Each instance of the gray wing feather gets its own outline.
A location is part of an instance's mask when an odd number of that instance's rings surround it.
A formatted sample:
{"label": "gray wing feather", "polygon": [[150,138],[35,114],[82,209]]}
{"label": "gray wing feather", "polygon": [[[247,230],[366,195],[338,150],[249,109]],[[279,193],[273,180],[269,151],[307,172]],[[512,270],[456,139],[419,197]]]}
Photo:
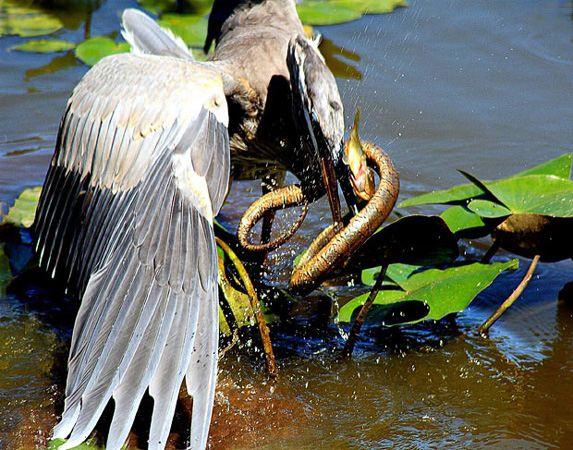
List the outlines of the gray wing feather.
{"label": "gray wing feather", "polygon": [[[194,400],[193,405],[191,431],[191,449],[203,449],[206,445],[212,410],[210,406],[215,390],[217,363],[218,323],[218,304],[204,302],[200,306],[198,321],[202,326],[198,331],[186,378],[187,390]],[[211,287],[213,291],[211,297],[216,296],[217,286],[214,282]]]}
{"label": "gray wing feather", "polygon": [[[223,99],[222,82],[207,83],[214,73],[200,65],[184,66],[171,60],[151,59],[123,55],[131,64],[100,63],[90,71],[72,96],[60,128],[57,147],[46,181],[34,227],[42,267],[69,280],[82,297],[71,343],[64,414],[53,436],[68,439],[60,448],[71,448],[88,438],[110,398],[114,398],[116,405],[106,448],[119,449],[126,439],[141,399],[148,387],[155,400],[150,437],[150,448],[163,448],[169,431],[178,391],[186,372],[206,380],[205,392],[199,388],[194,401],[198,423],[208,423],[211,412],[216,371],[217,322],[199,321],[205,309],[217,311],[218,301],[216,255],[212,219],[227,191],[230,167],[224,163],[229,153],[225,111],[208,112],[211,94]],[[188,89],[194,89],[195,105],[174,115],[167,102],[164,113],[137,88],[148,89],[146,69],[153,75],[154,82],[165,89],[167,79],[178,70],[182,72],[181,84],[192,78]],[[199,374],[193,374],[191,358],[197,346],[216,349],[210,355],[208,376],[198,367]],[[196,174],[193,169],[203,165],[204,175]],[[204,427],[200,426],[199,442],[203,442]],[[170,94],[173,100],[181,95],[175,89]],[[99,68],[99,78],[89,74]],[[130,121],[122,114],[131,110]],[[161,99],[161,91],[151,94]],[[93,102],[93,110],[83,102]]]}
{"label": "gray wing feather", "polygon": [[124,29],[122,33],[127,42],[129,42],[133,50],[138,53],[165,56],[171,56],[191,60],[195,60],[192,54],[181,39],[177,37],[169,30],[161,28],[155,21],[141,11],[134,9],[126,9],[122,16],[122,24]]}

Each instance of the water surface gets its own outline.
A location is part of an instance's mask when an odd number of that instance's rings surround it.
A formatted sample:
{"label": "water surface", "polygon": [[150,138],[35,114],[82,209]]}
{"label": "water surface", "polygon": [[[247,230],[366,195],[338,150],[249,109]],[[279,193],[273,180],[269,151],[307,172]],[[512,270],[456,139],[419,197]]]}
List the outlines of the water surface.
{"label": "water surface", "polygon": [[[214,448],[410,448],[461,447],[571,448],[573,444],[573,387],[573,298],[561,289],[573,278],[572,261],[541,265],[522,299],[493,327],[489,341],[476,335],[475,329],[518,282],[528,262],[523,260],[520,271],[504,275],[455,320],[435,325],[420,325],[396,333],[371,328],[360,344],[354,362],[339,363],[335,357],[343,342],[336,327],[319,327],[323,316],[302,317],[289,326],[272,330],[282,372],[276,385],[267,384],[258,359],[245,351],[234,350],[223,359],[212,436]],[[384,16],[368,16],[352,23],[319,29],[327,39],[361,58],[346,75],[362,73],[362,79],[338,79],[348,120],[357,104],[363,108],[365,137],[385,146],[402,174],[401,198],[463,181],[455,169],[464,168],[484,178],[502,177],[573,149],[573,5],[568,1],[490,2],[486,1],[412,0],[409,7]],[[41,446],[55,417],[65,366],[65,350],[75,308],[71,300],[54,297],[48,289],[31,284],[12,289],[0,299],[0,448]],[[6,51],[19,40],[4,37],[0,41],[0,202],[11,203],[23,188],[41,184],[52,152],[60,116],[72,88],[87,70],[70,55],[33,55]],[[270,259],[275,268],[267,277],[279,282],[289,272],[291,253],[296,253],[325,226],[328,215],[325,202],[315,205],[302,233],[292,244]],[[116,30],[121,10],[136,3],[123,0],[103,3],[92,16],[91,33],[96,36]],[[236,183],[222,216],[233,224],[259,192],[258,182]],[[63,38],[80,41],[85,32],[82,11],[70,16]],[[468,254],[477,256],[488,243],[470,243]],[[433,214],[439,209],[428,207],[416,210]]]}

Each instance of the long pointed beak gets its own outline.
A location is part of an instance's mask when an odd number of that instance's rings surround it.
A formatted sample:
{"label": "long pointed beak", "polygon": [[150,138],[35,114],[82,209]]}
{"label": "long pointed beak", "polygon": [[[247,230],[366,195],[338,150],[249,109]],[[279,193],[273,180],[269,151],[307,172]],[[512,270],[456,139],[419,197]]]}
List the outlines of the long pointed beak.
{"label": "long pointed beak", "polygon": [[322,176],[328,199],[333,219],[333,223],[341,223],[342,219],[340,201],[338,194],[338,185],[336,172],[331,153],[328,148],[320,158],[321,160]]}
{"label": "long pointed beak", "polygon": [[347,205],[352,216],[356,215],[358,213],[360,200],[358,196],[357,196],[351,183],[351,172],[349,166],[343,162],[341,158],[338,162],[336,168],[336,172],[337,178],[339,182]]}
{"label": "long pointed beak", "polygon": [[333,157],[333,153],[320,129],[320,125],[316,121],[311,118],[311,114],[304,103],[301,106],[303,114],[303,118],[308,136],[309,143],[313,151],[320,162],[322,177],[332,215],[333,223],[341,223],[342,218],[341,213],[340,200],[338,194],[338,186],[336,169],[334,165]]}

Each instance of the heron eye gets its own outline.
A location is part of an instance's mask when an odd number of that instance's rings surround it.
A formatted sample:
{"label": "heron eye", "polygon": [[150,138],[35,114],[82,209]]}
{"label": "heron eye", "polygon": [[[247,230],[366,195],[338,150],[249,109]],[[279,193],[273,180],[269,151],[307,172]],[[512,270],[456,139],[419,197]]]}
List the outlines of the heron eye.
{"label": "heron eye", "polygon": [[341,109],[341,105],[337,102],[335,101],[331,101],[330,104],[331,108],[335,111],[339,111]]}

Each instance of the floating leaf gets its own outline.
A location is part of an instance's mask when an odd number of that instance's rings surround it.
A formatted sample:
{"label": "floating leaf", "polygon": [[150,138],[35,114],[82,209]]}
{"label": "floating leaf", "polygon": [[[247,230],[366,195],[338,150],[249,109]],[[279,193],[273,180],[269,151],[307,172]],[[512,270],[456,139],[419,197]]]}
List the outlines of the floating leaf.
{"label": "floating leaf", "polygon": [[[386,286],[392,286],[404,289],[402,284],[411,274],[420,269],[420,266],[400,263],[390,264],[387,269],[384,284]],[[375,283],[377,278],[380,273],[381,266],[373,268],[362,270],[361,279],[362,283],[369,286],[373,286]]]}
{"label": "floating leaf", "polygon": [[[99,450],[103,448],[98,446],[94,442],[90,440],[72,448],[72,450]],[[65,439],[54,439],[56,440],[51,440],[48,444],[47,450],[57,450],[61,445],[65,443]]]}
{"label": "floating leaf", "polygon": [[388,225],[372,236],[352,258],[346,266],[351,270],[360,270],[387,263],[397,262],[420,265],[437,264],[453,261],[458,255],[457,241],[442,218],[435,216],[428,216],[414,215],[402,218]]}
{"label": "floating leaf", "polygon": [[27,4],[23,5],[17,1],[11,0],[3,0],[0,6],[0,36],[7,35],[15,35],[23,37],[35,37],[54,33],[63,27],[62,22],[56,17],[45,12],[41,9],[32,5]]}
{"label": "floating leaf", "polygon": [[99,36],[88,39],[77,46],[75,50],[75,54],[77,58],[88,66],[92,66],[104,57],[115,54],[129,52],[130,48],[128,43],[124,42],[118,43],[107,37]]}
{"label": "floating leaf", "polygon": [[175,34],[183,39],[183,40],[189,47],[202,48],[204,44],[207,32],[208,20],[205,16],[185,14],[164,14],[158,22],[160,26],[170,29]]}
{"label": "floating leaf", "polygon": [[468,209],[467,207],[459,205],[455,205],[444,211],[440,216],[444,221],[452,232],[459,238],[463,237],[465,238],[476,239],[488,235],[491,231],[491,227],[487,225],[481,217]]}
{"label": "floating leaf", "polygon": [[505,217],[511,215],[511,211],[504,206],[497,203],[489,200],[480,199],[476,199],[469,202],[467,208],[474,213],[483,218],[498,218]]}
{"label": "floating leaf", "polygon": [[529,175],[521,177],[514,177],[494,182],[484,182],[484,184],[495,198],[509,209],[512,214],[536,214],[554,217],[573,217],[573,181],[550,175]]}
{"label": "floating leaf", "polygon": [[30,227],[33,223],[37,206],[41,191],[41,186],[24,190],[16,200],[13,206],[9,210],[8,214],[4,217],[1,225],[13,225],[17,227]]}
{"label": "floating leaf", "polygon": [[75,44],[71,42],[63,40],[53,40],[42,39],[38,40],[30,40],[18,45],[11,47],[11,50],[19,51],[23,52],[42,53],[47,53],[62,52],[70,50],[74,48]]}
{"label": "floating leaf", "polygon": [[358,19],[363,15],[359,8],[353,7],[346,5],[338,4],[338,2],[326,0],[307,0],[296,6],[301,22],[312,25],[331,25],[344,23]]}
{"label": "floating leaf", "polygon": [[397,8],[407,6],[407,2],[403,0],[362,0],[358,1],[354,0],[330,0],[329,3],[342,6],[348,7],[352,9],[358,10],[363,14],[384,14],[392,12]]}
{"label": "floating leaf", "polygon": [[[402,268],[405,272],[400,284],[405,290],[399,290],[393,289],[380,291],[375,298],[373,307],[369,316],[369,321],[376,321],[387,326],[416,323],[423,320],[438,320],[450,314],[462,311],[472,302],[475,297],[492,283],[499,274],[508,269],[515,269],[519,266],[517,259],[506,262],[490,264],[475,263],[444,269],[432,269],[416,271],[407,266]],[[370,294],[366,293],[351,300],[340,309],[337,320],[349,323]]]}
{"label": "floating leaf", "polygon": [[570,178],[573,160],[573,153],[568,153],[561,156],[519,173],[513,176],[540,175],[551,175],[562,178],[568,179]]}
{"label": "floating leaf", "polygon": [[171,11],[175,9],[176,4],[176,0],[137,0],[141,7],[155,14],[159,15],[167,11]]}
{"label": "floating leaf", "polygon": [[[444,190],[435,191],[410,198],[401,203],[399,207],[417,206],[427,204],[451,204],[462,203],[466,200],[477,197],[484,194],[480,188],[471,183],[457,186]],[[530,175],[551,175],[562,178],[568,179],[571,173],[572,159],[573,154],[569,153],[514,175],[510,178],[524,177]]]}

